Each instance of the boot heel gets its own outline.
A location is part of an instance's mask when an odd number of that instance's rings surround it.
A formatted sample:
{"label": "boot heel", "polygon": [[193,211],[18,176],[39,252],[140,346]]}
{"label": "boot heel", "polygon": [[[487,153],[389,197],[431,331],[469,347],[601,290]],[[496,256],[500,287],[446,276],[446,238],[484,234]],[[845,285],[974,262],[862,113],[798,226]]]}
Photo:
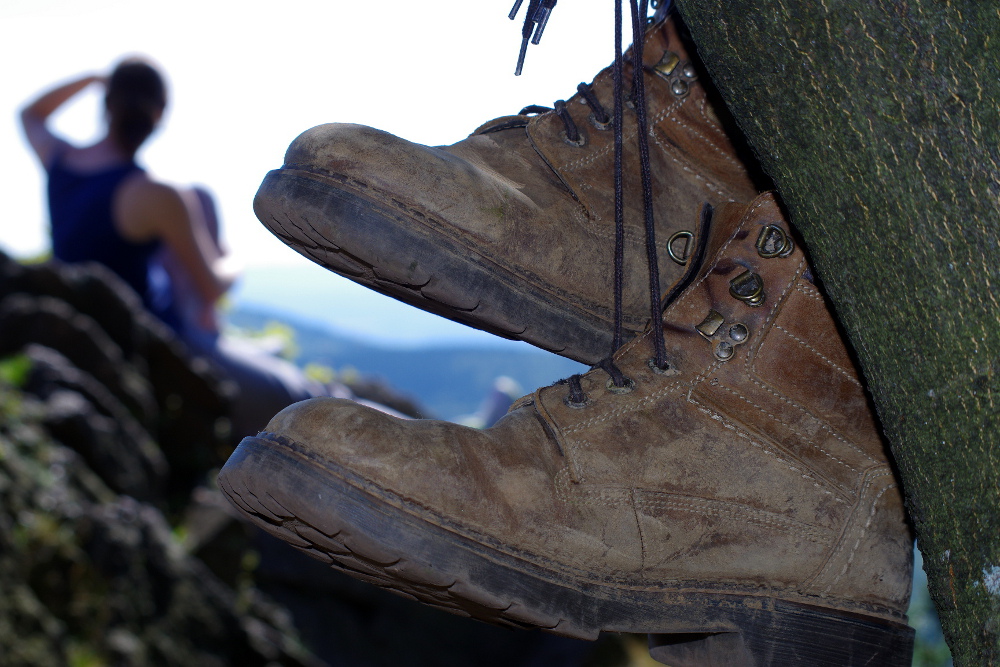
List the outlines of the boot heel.
{"label": "boot heel", "polygon": [[911,667],[914,631],[905,624],[783,601],[775,601],[759,610],[742,609],[729,620],[740,630],[734,631],[649,635],[650,654],[655,660],[673,667],[793,667],[799,665],[811,667],[846,667],[876,665],[883,667]]}

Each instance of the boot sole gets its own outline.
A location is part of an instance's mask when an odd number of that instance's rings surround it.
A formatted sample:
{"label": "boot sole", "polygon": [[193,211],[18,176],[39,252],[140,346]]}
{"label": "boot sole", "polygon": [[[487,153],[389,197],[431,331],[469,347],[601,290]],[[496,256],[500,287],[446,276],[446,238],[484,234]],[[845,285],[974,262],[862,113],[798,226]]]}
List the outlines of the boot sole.
{"label": "boot sole", "polygon": [[[421,309],[508,339],[519,340],[590,365],[611,353],[611,323],[592,312],[598,308],[576,305],[536,286],[544,281],[530,281],[499,265],[428,223],[428,216],[397,201],[398,209],[368,196],[337,178],[304,171],[283,169],[268,172],[253,202],[256,215],[273,234],[305,257],[346,278]],[[627,337],[633,337],[638,329],[633,326]]]}
{"label": "boot sole", "polygon": [[581,579],[555,569],[543,567],[414,515],[360,480],[350,481],[313,460],[293,442],[279,436],[262,434],[244,439],[219,474],[220,488],[255,524],[298,549],[354,577],[447,611],[503,626],[540,629],[572,638],[593,639],[602,631],[649,633],[652,657],[678,667],[723,665],[843,667],[853,665],[910,666],[914,630],[900,622],[817,606],[755,592],[652,588]]}

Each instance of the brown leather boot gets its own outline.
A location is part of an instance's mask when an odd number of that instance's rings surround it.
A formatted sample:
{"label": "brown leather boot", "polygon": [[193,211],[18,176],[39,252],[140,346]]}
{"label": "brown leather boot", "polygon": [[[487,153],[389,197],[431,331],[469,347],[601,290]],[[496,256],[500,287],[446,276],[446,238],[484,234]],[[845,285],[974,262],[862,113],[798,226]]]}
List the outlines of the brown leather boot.
{"label": "brown leather boot", "polygon": [[[503,117],[482,125],[470,137],[452,146],[426,147],[368,127],[344,124],[322,125],[304,133],[288,148],[283,168],[268,173],[255,199],[255,211],[262,222],[286,243],[314,261],[361,284],[431,312],[507,337],[522,340],[590,364],[612,352],[614,213],[613,79],[610,67],[554,111]],[[671,18],[647,30],[644,51],[648,126],[658,244],[684,259],[692,221],[704,202],[749,201],[758,193],[707,98],[696,67]],[[649,280],[646,266],[635,112],[626,107],[624,123],[625,267],[624,326],[630,338],[649,322]],[[683,267],[661,252],[660,277],[665,291],[683,274]],[[626,95],[633,75],[626,63],[624,76]]]}
{"label": "brown leather boot", "polygon": [[772,195],[763,195],[748,206],[727,205],[717,213],[679,295],[666,308],[662,322],[669,366],[662,370],[652,363],[652,328],[623,347],[610,364],[523,397],[492,429],[476,430],[441,421],[403,421],[341,399],[315,399],[292,406],[273,418],[265,433],[244,440],[220,474],[223,491],[257,524],[302,550],[359,578],[451,611],[510,626],[537,627],[573,637],[593,637],[602,630],[652,633],[653,656],[675,665],[909,665],[912,632],[905,624],[912,569],[912,542],[896,480],[857,374],[806,261]]}

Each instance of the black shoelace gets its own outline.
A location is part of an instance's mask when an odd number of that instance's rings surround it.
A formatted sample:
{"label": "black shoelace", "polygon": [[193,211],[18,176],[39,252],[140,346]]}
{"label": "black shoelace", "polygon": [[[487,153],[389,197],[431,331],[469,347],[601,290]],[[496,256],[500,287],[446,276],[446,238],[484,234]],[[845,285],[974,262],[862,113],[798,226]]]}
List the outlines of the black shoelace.
{"label": "black shoelace", "polygon": [[[613,356],[623,343],[624,228],[623,179],[622,175],[624,90],[623,75],[625,58],[621,49],[623,20],[621,0],[615,0],[615,58],[613,66],[614,109],[610,116],[587,84],[580,83],[578,91],[591,110],[591,119],[598,128],[605,129],[610,121],[614,131],[614,196],[615,236],[614,259],[614,325],[612,347],[609,356],[596,365],[610,375],[609,390],[629,391],[632,382],[614,365]],[[643,56],[645,29],[647,25],[648,0],[629,0],[632,25],[632,52],[633,76],[631,102],[636,115],[638,148],[643,206],[646,251],[649,276],[649,291],[654,353],[649,365],[657,372],[669,369],[662,326],[657,326],[662,316],[661,294],[653,208],[652,178],[649,153]],[[538,44],[557,0],[530,0],[522,31],[522,42],[515,74],[521,74],[528,43]],[[554,111],[564,122],[566,141],[579,145],[582,141],[579,130],[568,111],[564,99],[555,103]],[[587,400],[581,386],[579,374],[565,380],[569,387],[568,404],[582,406]],[[529,106],[520,113],[536,113],[550,110],[544,107]],[[517,0],[508,17],[514,20],[523,0]],[[702,217],[703,229],[712,211],[707,208]],[[670,7],[662,5],[659,10],[665,13]],[[689,271],[697,263],[689,262]],[[680,292],[674,289],[671,298]]]}

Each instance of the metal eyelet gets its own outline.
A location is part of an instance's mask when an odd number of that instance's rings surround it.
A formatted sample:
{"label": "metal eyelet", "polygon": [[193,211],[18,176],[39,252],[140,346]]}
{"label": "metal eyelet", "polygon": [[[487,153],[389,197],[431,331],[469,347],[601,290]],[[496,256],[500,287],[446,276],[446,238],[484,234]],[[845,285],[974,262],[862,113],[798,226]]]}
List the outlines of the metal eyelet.
{"label": "metal eyelet", "polygon": [[614,120],[613,116],[609,116],[609,120],[605,123],[598,121],[593,113],[592,113],[587,117],[590,122],[596,129],[604,131],[612,128]]}
{"label": "metal eyelet", "polygon": [[715,356],[719,359],[723,361],[729,360],[736,353],[733,345],[726,341],[720,341],[715,348]]}
{"label": "metal eyelet", "polygon": [[635,388],[635,383],[631,378],[626,378],[625,385],[621,387],[615,386],[610,378],[607,382],[606,387],[607,391],[611,393],[620,395],[632,392]]}
{"label": "metal eyelet", "polygon": [[586,143],[586,139],[584,134],[582,133],[579,134],[579,139],[576,141],[570,140],[565,131],[561,131],[560,135],[563,141],[567,144],[571,146],[578,147],[583,147]]}
{"label": "metal eyelet", "polygon": [[693,64],[689,62],[683,65],[681,72],[683,76],[690,80],[695,80],[697,77],[697,72]]}
{"label": "metal eyelet", "polygon": [[662,368],[657,365],[655,358],[649,358],[647,361],[647,365],[655,374],[662,375],[666,375],[670,376],[679,374],[679,371],[672,365],[668,363],[667,368]]}
{"label": "metal eyelet", "polygon": [[683,80],[679,79],[674,81],[671,85],[671,91],[675,96],[679,97],[683,97],[687,95],[689,91],[689,86],[687,82]]}
{"label": "metal eyelet", "polygon": [[563,399],[564,404],[568,407],[574,409],[581,409],[589,406],[591,402],[588,397],[585,396],[585,400],[583,402],[577,403],[570,400],[568,396]]}

